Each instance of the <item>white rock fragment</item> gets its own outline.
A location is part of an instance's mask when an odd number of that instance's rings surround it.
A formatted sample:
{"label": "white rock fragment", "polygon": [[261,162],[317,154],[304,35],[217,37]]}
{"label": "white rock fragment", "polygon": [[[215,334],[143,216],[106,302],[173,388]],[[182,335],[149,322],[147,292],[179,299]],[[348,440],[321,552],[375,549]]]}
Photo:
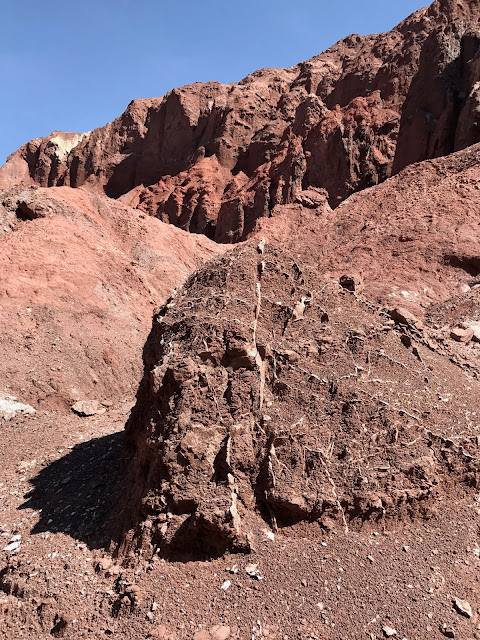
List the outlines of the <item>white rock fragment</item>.
{"label": "white rock fragment", "polygon": [[48,142],[48,147],[52,149],[54,154],[55,154],[60,162],[64,162],[67,158],[70,152],[83,140],[89,137],[91,132],[87,132],[79,134],[71,134],[67,137],[60,136],[60,135],[52,137]]}
{"label": "white rock fragment", "polygon": [[258,565],[256,564],[250,564],[246,566],[245,570],[248,575],[252,578],[258,580],[262,580],[263,578],[260,573],[258,569]]}
{"label": "white rock fragment", "polygon": [[295,304],[292,311],[292,320],[295,322],[303,319],[306,306],[306,302],[307,298],[306,297],[302,297],[300,301]]}
{"label": "white rock fragment", "polygon": [[470,321],[465,323],[465,327],[470,329],[473,330],[473,335],[472,340],[475,342],[480,342],[480,322],[479,322]]}
{"label": "white rock fragment", "polygon": [[387,625],[384,625],[382,629],[383,633],[384,633],[385,637],[389,638],[393,637],[397,635],[397,631],[393,628]]}
{"label": "white rock fragment", "polygon": [[228,590],[231,585],[231,581],[230,580],[226,580],[221,586],[221,590],[225,591]]}
{"label": "white rock fragment", "polygon": [[262,239],[258,245],[257,244],[257,249],[258,253],[263,254],[266,243],[265,239]]}
{"label": "white rock fragment", "polygon": [[32,415],[36,413],[35,409],[32,406],[18,402],[14,396],[4,395],[0,392],[0,419],[9,420],[19,415]]}
{"label": "white rock fragment", "polygon": [[454,598],[453,602],[454,606],[458,613],[468,618],[472,618],[473,612],[471,606],[468,601],[458,598]]}
{"label": "white rock fragment", "polygon": [[17,541],[11,542],[5,547],[4,547],[3,551],[8,552],[12,552],[17,550],[20,546],[21,542],[19,540]]}

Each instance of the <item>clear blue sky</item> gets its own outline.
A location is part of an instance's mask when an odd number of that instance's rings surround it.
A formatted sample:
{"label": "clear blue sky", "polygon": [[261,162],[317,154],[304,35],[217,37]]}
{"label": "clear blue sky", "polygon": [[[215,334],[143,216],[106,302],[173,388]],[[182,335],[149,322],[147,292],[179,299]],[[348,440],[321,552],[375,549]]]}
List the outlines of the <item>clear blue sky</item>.
{"label": "clear blue sky", "polygon": [[0,62],[0,87],[3,97],[0,104],[0,164],[22,144],[32,138],[48,135],[53,129],[82,132],[103,125],[121,113],[132,98],[160,96],[175,87],[197,81],[217,80],[223,82],[237,81],[258,68],[273,66],[287,67],[316,55],[341,38],[351,33],[367,34],[388,30],[430,0],[251,0],[78,0],[3,0],[1,13]]}

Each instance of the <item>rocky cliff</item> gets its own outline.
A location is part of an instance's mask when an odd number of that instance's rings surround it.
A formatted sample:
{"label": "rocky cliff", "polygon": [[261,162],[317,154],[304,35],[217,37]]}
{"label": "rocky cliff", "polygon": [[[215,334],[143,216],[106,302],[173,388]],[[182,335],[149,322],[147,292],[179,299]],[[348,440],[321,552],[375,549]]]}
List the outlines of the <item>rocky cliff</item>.
{"label": "rocky cliff", "polygon": [[86,183],[185,230],[203,234],[220,242],[235,242],[247,238],[259,217],[268,216],[276,205],[294,203],[300,191],[311,188],[327,190],[330,204],[335,206],[354,192],[376,184],[411,163],[449,153],[478,141],[478,108],[480,71],[479,36],[480,7],[473,0],[436,0],[432,5],[413,14],[389,33],[364,37],[350,35],[319,56],[288,69],[263,69],[235,84],[199,83],[172,91],[162,98],[133,101],[119,118],[104,127],[84,134],[54,133],[46,138],[33,140],[14,153],[0,172],[0,187],[22,184],[78,187]]}

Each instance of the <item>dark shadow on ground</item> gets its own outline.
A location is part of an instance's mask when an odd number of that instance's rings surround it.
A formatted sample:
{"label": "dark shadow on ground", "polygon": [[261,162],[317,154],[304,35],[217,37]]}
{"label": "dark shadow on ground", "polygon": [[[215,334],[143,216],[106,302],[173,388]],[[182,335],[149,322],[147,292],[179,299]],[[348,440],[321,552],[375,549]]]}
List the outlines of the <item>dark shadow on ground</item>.
{"label": "dark shadow on ground", "polygon": [[123,484],[124,474],[123,441],[124,435],[123,431],[77,444],[68,454],[44,468],[30,481],[34,488],[24,497],[28,498],[19,508],[41,510],[40,519],[33,529],[32,533],[50,532],[55,533],[62,532],[84,542],[92,549],[106,547],[111,539],[109,533],[111,516]]}

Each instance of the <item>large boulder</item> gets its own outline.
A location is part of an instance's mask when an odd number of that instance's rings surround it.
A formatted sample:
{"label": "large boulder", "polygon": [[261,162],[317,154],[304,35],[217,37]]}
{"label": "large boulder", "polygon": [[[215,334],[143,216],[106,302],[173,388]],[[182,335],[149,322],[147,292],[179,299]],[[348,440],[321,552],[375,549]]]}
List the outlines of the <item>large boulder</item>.
{"label": "large boulder", "polygon": [[433,349],[422,326],[393,325],[388,310],[374,307],[337,283],[322,280],[317,269],[263,243],[246,245],[197,272],[177,294],[156,313],[144,353],[145,374],[126,431],[130,473],[116,522],[120,554],[187,551],[217,555],[229,550],[248,550],[266,523],[274,529],[305,522],[322,529],[350,529],[431,515],[437,503],[453,488],[477,486],[477,432],[474,419],[480,383]]}

